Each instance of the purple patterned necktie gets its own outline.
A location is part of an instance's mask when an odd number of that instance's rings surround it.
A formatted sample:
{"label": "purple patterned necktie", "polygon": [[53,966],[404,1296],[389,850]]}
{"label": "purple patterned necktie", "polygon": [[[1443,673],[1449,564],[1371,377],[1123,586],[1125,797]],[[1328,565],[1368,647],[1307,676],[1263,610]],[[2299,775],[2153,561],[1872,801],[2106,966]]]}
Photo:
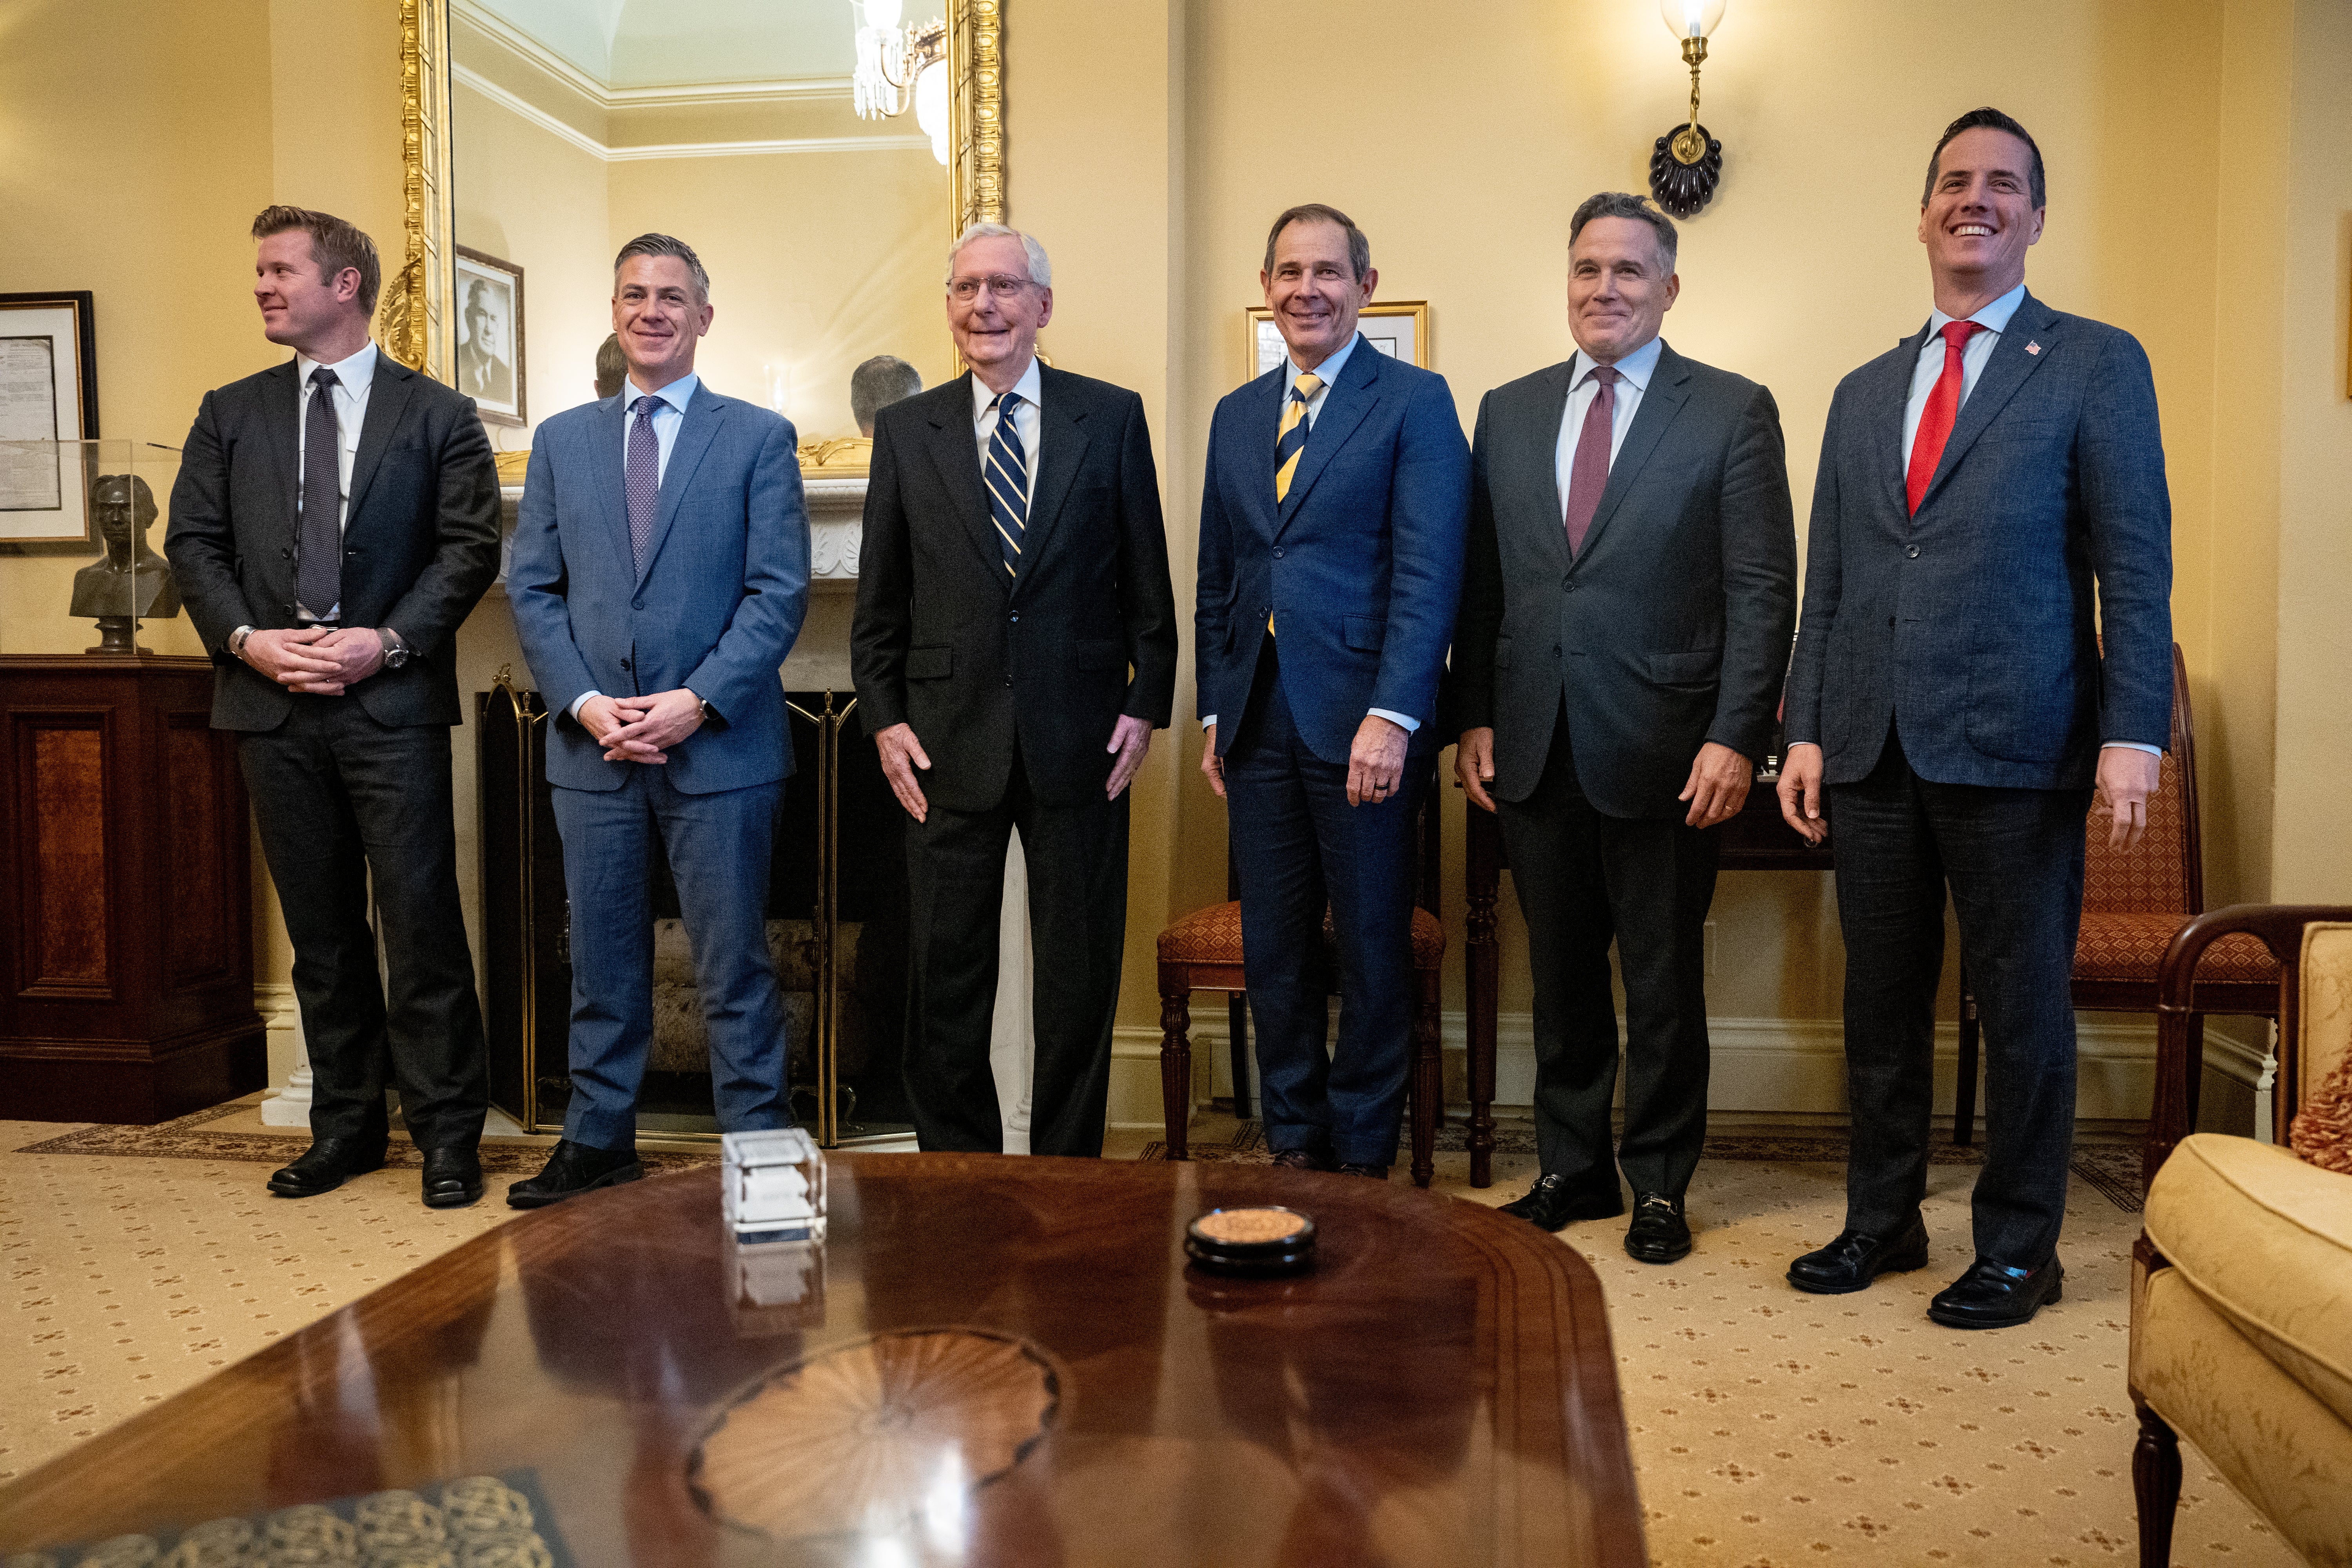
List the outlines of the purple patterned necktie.
{"label": "purple patterned necktie", "polygon": [[1575,449],[1564,521],[1571,555],[1580,554],[1607,483],[1612,457],[1612,438],[1615,403],[1614,384],[1622,377],[1614,368],[1603,366],[1590,373],[1599,388],[1587,412]]}
{"label": "purple patterned necktie", "polygon": [[651,421],[662,400],[652,395],[642,395],[634,402],[635,417],[627,438],[625,491],[634,571],[642,576],[653,539],[659,483],[659,445]]}

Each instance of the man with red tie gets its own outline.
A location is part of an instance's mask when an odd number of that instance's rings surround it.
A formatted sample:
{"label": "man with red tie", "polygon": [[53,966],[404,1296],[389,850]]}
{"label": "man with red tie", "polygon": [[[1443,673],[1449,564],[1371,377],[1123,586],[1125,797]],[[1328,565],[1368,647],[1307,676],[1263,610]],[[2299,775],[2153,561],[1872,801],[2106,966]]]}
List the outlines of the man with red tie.
{"label": "man with red tie", "polygon": [[1793,827],[1817,843],[1834,828],[1840,917],[1848,956],[1843,1013],[1853,1127],[1845,1229],[1788,1271],[1797,1288],[1824,1294],[1863,1289],[1880,1273],[1925,1267],[1928,1239],[1921,1218],[1932,1086],[1934,1021],[1948,887],[1983,1019],[1987,1055],[1987,1152],[1973,1194],[1973,1263],[1928,1309],[1932,1320],[1958,1329],[2021,1325],[2061,1294],[2064,1272],[2055,1251],[2066,1195],[2075,1092],[2075,1026],[2069,985],[2083,894],[2085,818],[2095,787],[2112,812],[2110,841],[2121,847],[2141,835],[2170,725],[2169,510],[2155,394],[2147,355],[2127,332],[2047,308],[2024,289],[2025,254],[2044,228],[2043,163],[2024,127],[1997,110],[1977,109],[1951,123],[1930,159],[1918,232],[1929,261],[1935,308],[1923,330],[1844,379],[1832,402],[1813,501],[1802,618],[1788,686],[1781,810]]}

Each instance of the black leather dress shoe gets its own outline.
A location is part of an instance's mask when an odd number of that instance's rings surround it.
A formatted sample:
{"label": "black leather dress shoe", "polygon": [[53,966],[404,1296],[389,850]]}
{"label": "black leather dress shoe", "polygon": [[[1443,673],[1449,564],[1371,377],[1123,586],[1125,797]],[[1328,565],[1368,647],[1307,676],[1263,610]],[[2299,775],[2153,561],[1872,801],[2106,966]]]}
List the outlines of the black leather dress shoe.
{"label": "black leather dress shoe", "polygon": [[1391,1167],[1386,1164],[1376,1164],[1359,1163],[1341,1163],[1336,1168],[1339,1173],[1364,1177],[1383,1182],[1390,1180]]}
{"label": "black leather dress shoe", "polygon": [[1959,1279],[1932,1299],[1927,1316],[1938,1324],[1961,1329],[1988,1329],[2018,1326],[2030,1321],[2042,1305],[2062,1300],[2064,1270],[2055,1256],[2036,1269],[2028,1270],[1979,1257]]}
{"label": "black leather dress shoe", "polygon": [[1556,1232],[1575,1220],[1615,1217],[1625,1213],[1622,1196],[1613,1178],[1605,1189],[1595,1184],[1578,1184],[1562,1175],[1548,1174],[1539,1177],[1526,1196],[1497,1207],[1499,1211],[1527,1220],[1546,1230]]}
{"label": "black leather dress shoe", "polygon": [[1693,1246],[1681,1197],[1654,1193],[1636,1193],[1633,1219],[1624,1240],[1624,1250],[1637,1260],[1653,1264],[1670,1264],[1688,1255]]}
{"label": "black leather dress shoe", "polygon": [[524,1209],[544,1206],[583,1193],[639,1179],[644,1173],[634,1146],[619,1150],[604,1150],[562,1139],[539,1175],[513,1184],[507,1194],[509,1206]]}
{"label": "black leather dress shoe", "polygon": [[1786,1276],[1794,1287],[1812,1293],[1833,1294],[1850,1293],[1867,1288],[1880,1273],[1913,1270],[1924,1267],[1927,1258],[1927,1237],[1923,1220],[1915,1215],[1909,1225],[1892,1237],[1885,1240],[1851,1228],[1842,1231],[1828,1246],[1793,1260]]}
{"label": "black leather dress shoe", "polygon": [[424,1150],[423,1200],[426,1206],[440,1208],[463,1206],[478,1201],[485,1191],[478,1148],[467,1144]]}
{"label": "black leather dress shoe", "polygon": [[325,1138],[315,1140],[308,1151],[290,1164],[275,1172],[268,1180],[268,1190],[279,1195],[298,1198],[321,1194],[338,1188],[347,1178],[378,1170],[385,1163],[386,1145],[383,1139],[368,1142],[358,1139]]}
{"label": "black leather dress shoe", "polygon": [[1334,1162],[1328,1157],[1305,1149],[1295,1149],[1282,1152],[1273,1155],[1272,1163],[1275,1166],[1286,1169],[1322,1172],[1329,1172],[1336,1168]]}

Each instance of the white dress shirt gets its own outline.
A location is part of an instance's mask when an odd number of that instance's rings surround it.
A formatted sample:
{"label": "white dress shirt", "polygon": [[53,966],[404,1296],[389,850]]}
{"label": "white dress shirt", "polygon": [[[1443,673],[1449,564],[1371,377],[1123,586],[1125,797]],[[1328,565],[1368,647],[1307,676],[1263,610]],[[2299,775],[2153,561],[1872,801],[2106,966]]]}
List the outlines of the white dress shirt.
{"label": "white dress shirt", "polygon": [[[296,475],[306,473],[308,433],[311,402],[317,391],[311,381],[312,373],[320,367],[331,371],[339,380],[331,394],[337,424],[339,471],[338,531],[348,524],[348,505],[354,464],[377,363],[378,349],[371,341],[341,362],[323,365],[298,353],[295,363],[299,388]],[[340,604],[317,612],[298,604],[297,619],[303,622],[333,621],[340,616]]]}
{"label": "white dress shirt", "polygon": [[[1351,354],[1365,342],[1360,333],[1311,370],[1321,383],[1315,394],[1306,400],[1305,420],[1309,435]],[[1297,376],[1308,372],[1296,362],[1295,355],[1286,355],[1280,368],[1285,378],[1281,407],[1286,407]],[[1371,708],[1368,711],[1399,725],[1409,733],[1418,731],[1420,721],[1393,710]],[[1213,714],[1202,717],[1202,723],[1203,730],[1215,726],[1217,716]],[[1280,416],[1277,413],[1276,432],[1280,427]]]}
{"label": "white dress shirt", "polygon": [[[1564,518],[1576,451],[1588,412],[1599,394],[1601,384],[1591,375],[1598,363],[1580,349],[1571,359],[1571,384],[1556,444],[1555,470],[1558,499]],[[1655,337],[1613,364],[1622,378],[1616,386],[1613,416],[1611,428],[1610,455],[1612,466],[1663,353],[1663,340]]]}
{"label": "white dress shirt", "polygon": [[[698,375],[689,374],[648,395],[631,377],[625,381],[621,395],[624,421],[624,475],[627,475],[629,460],[627,433],[635,421],[637,399],[650,395],[657,400],[652,414],[652,426],[657,447],[656,489],[663,479],[687,410],[699,384]],[[568,711],[576,722],[585,702],[604,695],[593,688],[574,700]]]}
{"label": "white dress shirt", "polygon": [[[1927,336],[1922,344],[1906,399],[1902,447],[1905,472],[1907,476],[1916,433],[1927,399],[1943,373],[1948,350],[1940,333],[1955,319],[1938,310],[1931,312]],[[1964,407],[1996,345],[2023,298],[2026,287],[2021,283],[1968,318],[1985,329],[1970,335],[1963,350],[1960,406]]]}
{"label": "white dress shirt", "polygon": [[[1038,363],[1034,355],[1012,391],[1022,400],[1013,412],[1013,430],[1024,457],[1027,487],[1024,504],[1034,500],[1039,468],[1038,454],[1041,438],[1040,397],[1041,377]],[[983,474],[987,468],[989,448],[1003,414],[996,405],[997,395],[975,374],[971,379],[977,453]]]}

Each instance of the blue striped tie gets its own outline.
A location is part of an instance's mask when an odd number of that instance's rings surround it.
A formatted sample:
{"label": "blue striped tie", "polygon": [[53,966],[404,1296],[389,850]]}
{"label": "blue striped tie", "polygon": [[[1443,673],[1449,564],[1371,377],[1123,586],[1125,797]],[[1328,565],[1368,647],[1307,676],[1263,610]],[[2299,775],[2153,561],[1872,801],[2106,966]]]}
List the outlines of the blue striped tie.
{"label": "blue striped tie", "polygon": [[1009,579],[1017,579],[1021,566],[1028,498],[1027,459],[1013,421],[1014,411],[1023,400],[1015,392],[1001,394],[991,405],[997,413],[997,423],[990,443],[984,477],[992,518],[1000,538],[1000,547]]}

